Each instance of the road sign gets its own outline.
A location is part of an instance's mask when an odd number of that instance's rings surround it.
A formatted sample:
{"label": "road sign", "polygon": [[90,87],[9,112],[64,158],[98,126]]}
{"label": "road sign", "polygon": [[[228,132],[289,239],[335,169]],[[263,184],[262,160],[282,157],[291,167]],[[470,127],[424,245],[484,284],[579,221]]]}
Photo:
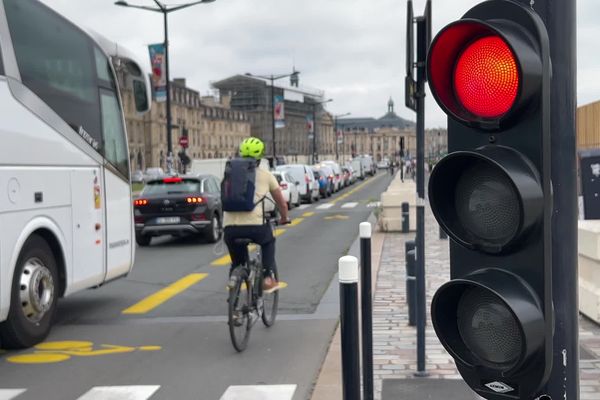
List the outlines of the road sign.
{"label": "road sign", "polygon": [[188,137],[186,136],[181,136],[179,139],[179,143],[181,147],[186,148],[188,147],[189,143]]}
{"label": "road sign", "polygon": [[430,175],[429,196],[432,209],[440,225],[453,240],[450,245],[451,280],[438,290],[432,301],[432,322],[442,344],[455,359],[458,369],[465,380],[479,395],[491,400],[538,398],[552,368],[552,336],[553,322],[551,264],[552,256],[550,164],[550,57],[547,31],[541,19],[532,9],[508,0],[492,0],[473,7],[462,19],[447,26],[435,37],[429,52],[427,70],[432,94],[448,116],[448,134],[449,154],[441,160]]}

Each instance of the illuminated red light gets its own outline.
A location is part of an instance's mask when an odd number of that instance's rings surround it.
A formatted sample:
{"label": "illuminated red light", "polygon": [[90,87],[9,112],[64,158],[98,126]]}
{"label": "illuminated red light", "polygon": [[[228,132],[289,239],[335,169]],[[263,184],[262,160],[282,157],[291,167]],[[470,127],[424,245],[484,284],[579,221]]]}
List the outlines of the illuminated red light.
{"label": "illuminated red light", "polygon": [[146,199],[137,199],[135,200],[134,201],[134,206],[144,206],[148,204],[148,200]]}
{"label": "illuminated red light", "polygon": [[172,177],[168,178],[165,178],[163,179],[163,183],[179,183],[183,181],[184,180],[180,177]]}
{"label": "illuminated red light", "polygon": [[463,51],[458,60],[454,73],[454,86],[458,100],[468,111],[477,116],[485,118],[497,118],[508,112],[515,103],[519,87],[519,72],[514,54],[505,41],[497,36],[487,36],[473,42]]}
{"label": "illuminated red light", "polygon": [[203,202],[203,198],[201,197],[189,197],[186,199],[187,203],[192,204],[198,204]]}

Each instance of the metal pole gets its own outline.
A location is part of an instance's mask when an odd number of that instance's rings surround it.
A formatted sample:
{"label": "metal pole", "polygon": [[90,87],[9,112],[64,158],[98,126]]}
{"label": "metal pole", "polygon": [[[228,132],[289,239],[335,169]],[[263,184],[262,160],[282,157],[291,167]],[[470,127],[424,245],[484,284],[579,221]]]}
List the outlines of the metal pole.
{"label": "metal pole", "polygon": [[552,251],[553,299],[555,318],[553,367],[547,387],[548,394],[554,399],[579,400],[578,314],[577,204],[576,189],[577,181],[576,166],[576,0],[564,0],[560,1],[540,0],[533,2],[521,0],[527,5],[533,5],[534,10],[539,13],[546,25],[549,36],[552,62],[551,101],[551,174],[553,190]]}
{"label": "metal pole", "polygon": [[272,105],[271,109],[272,131],[272,139],[273,161],[273,167],[275,168],[277,164],[276,161],[276,153],[275,130],[275,116],[274,112],[275,108],[274,95],[274,80],[275,80],[273,75],[272,74],[270,78],[271,80],[271,105]]}
{"label": "metal pole", "polygon": [[427,45],[426,41],[427,33],[426,19],[420,16],[417,20],[417,90],[416,94],[417,112],[417,189],[418,196],[417,215],[416,271],[417,288],[417,371],[415,375],[420,377],[427,376],[425,361],[425,321],[426,317],[425,270],[425,226],[424,187],[424,142],[425,102],[425,62],[427,50]]}
{"label": "metal pole", "polygon": [[172,126],[171,103],[170,83],[169,60],[168,24],[168,10],[162,9],[164,20],[164,36],[165,58],[166,87],[166,100],[167,146],[167,171],[170,175],[173,171],[173,157],[172,134]]}
{"label": "metal pole", "polygon": [[335,149],[336,161],[339,161],[338,142],[337,129],[337,117],[334,116],[334,131]]}
{"label": "metal pole", "polygon": [[316,140],[317,132],[316,110],[316,103],[314,103],[313,106],[313,155],[313,159],[312,164],[315,164],[317,161],[317,147],[316,149],[317,144]]}
{"label": "metal pole", "polygon": [[372,304],[372,295],[371,244],[372,228],[369,222],[364,222],[359,225],[360,235],[361,271],[361,300],[362,332],[362,357],[363,379],[363,400],[373,400],[374,396],[373,371],[373,337]]}
{"label": "metal pole", "polygon": [[340,319],[341,341],[342,363],[342,386],[343,400],[360,400],[360,353],[358,311],[358,261],[356,257],[350,256],[344,256],[339,259],[338,263],[339,271],[340,293]]}

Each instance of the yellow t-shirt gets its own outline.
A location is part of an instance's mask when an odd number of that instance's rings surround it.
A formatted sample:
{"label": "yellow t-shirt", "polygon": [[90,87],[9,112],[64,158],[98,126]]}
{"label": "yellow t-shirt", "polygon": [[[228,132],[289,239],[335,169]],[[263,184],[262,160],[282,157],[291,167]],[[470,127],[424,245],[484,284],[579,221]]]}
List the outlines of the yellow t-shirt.
{"label": "yellow t-shirt", "polygon": [[[224,226],[245,225],[263,225],[263,204],[261,201],[265,196],[280,187],[277,180],[273,174],[267,170],[260,168],[256,168],[255,187],[255,193],[254,202],[257,204],[253,211],[249,212],[224,212]],[[269,198],[263,201],[270,202]]]}

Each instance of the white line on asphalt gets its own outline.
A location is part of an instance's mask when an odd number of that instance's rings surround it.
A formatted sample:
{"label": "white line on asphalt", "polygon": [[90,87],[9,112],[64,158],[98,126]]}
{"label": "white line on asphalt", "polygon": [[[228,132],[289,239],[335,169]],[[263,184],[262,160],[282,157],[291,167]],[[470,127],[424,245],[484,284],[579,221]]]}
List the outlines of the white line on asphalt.
{"label": "white line on asphalt", "polygon": [[311,206],[308,204],[303,204],[299,206],[298,209],[299,210],[303,210]]}
{"label": "white line on asphalt", "polygon": [[332,203],[325,203],[327,204],[323,204],[316,207],[316,209],[325,210],[323,209],[328,209],[334,206],[334,204]]}
{"label": "white line on asphalt", "polygon": [[358,204],[358,202],[347,202],[349,203],[345,203],[341,208],[353,208],[357,206]]}
{"label": "white line on asphalt", "polygon": [[13,399],[26,391],[26,389],[0,389],[0,400],[9,400]]}
{"label": "white line on asphalt", "polygon": [[253,386],[249,385],[247,386],[230,386],[220,399],[221,400],[291,400],[298,385],[255,385]]}
{"label": "white line on asphalt", "polygon": [[93,388],[77,399],[80,400],[121,400],[125,399],[130,400],[145,400],[150,398],[161,386],[149,385],[139,385],[137,386],[101,386]]}
{"label": "white line on asphalt", "polygon": [[379,207],[381,203],[379,202],[372,202],[368,203],[366,207],[368,208],[372,208]]}

